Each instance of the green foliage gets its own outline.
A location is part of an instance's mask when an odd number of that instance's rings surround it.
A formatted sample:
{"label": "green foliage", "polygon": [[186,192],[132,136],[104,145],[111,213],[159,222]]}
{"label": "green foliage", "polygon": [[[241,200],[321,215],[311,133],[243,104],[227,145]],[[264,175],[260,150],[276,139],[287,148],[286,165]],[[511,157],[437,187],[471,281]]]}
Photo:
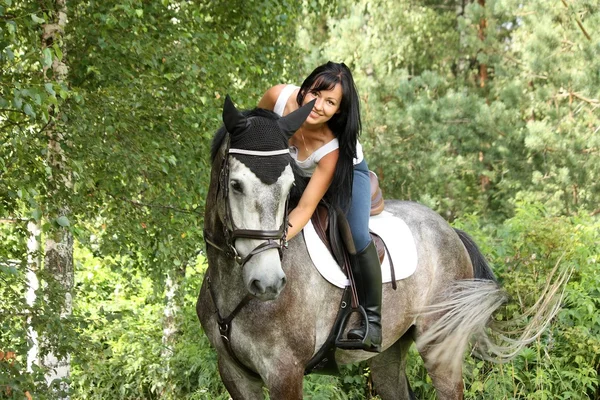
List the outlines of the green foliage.
{"label": "green foliage", "polygon": [[[597,1],[487,0],[483,7],[476,2],[365,0],[267,1],[67,1],[67,27],[51,43],[42,40],[46,26],[57,18],[54,1],[0,0],[0,343],[0,351],[14,353],[9,362],[0,360],[0,394],[22,399],[26,391],[40,399],[58,397],[45,381],[46,370],[38,364],[26,371],[31,329],[47,335],[40,354],[72,355],[71,398],[158,398],[229,399],[217,373],[216,357],[200,327],[193,308],[205,266],[196,257],[203,247],[202,214],[208,183],[210,141],[219,124],[223,96],[229,93],[241,108],[253,108],[266,88],[276,83],[300,82],[305,74],[325,60],[345,61],[353,71],[361,96],[364,126],[362,141],[371,167],[379,173],[386,197],[419,200],[473,234],[514,300],[498,318],[518,317],[537,297],[553,265],[575,268],[563,299],[563,308],[544,335],[508,365],[493,365],[467,357],[465,398],[597,399],[600,344],[598,246],[597,200],[599,193],[600,40],[592,28],[600,25]],[[71,318],[60,317],[66,294],[54,277],[40,268],[47,234],[55,229],[67,229],[76,236],[74,310]],[[343,368],[341,377],[309,376],[305,381],[305,398],[361,399],[370,397],[368,369],[363,364]],[[432,383],[413,348],[408,367],[411,384],[419,398],[434,399]],[[64,169],[56,168],[48,158],[48,131],[62,135]],[[177,305],[173,343],[164,343],[165,306]],[[39,252],[27,254],[28,221],[41,227]],[[32,306],[24,298],[32,269],[42,283]],[[52,67],[62,61],[69,67],[66,81],[60,83]],[[174,279],[174,300],[167,299],[167,276]],[[55,214],[53,210],[66,205],[70,215]]]}
{"label": "green foliage", "polygon": [[[127,398],[151,398],[229,399],[228,395],[220,380],[217,369],[216,356],[198,322],[195,310],[198,285],[202,280],[206,265],[201,257],[195,266],[189,268],[183,284],[179,327],[181,335],[171,357],[167,359],[161,358],[162,311],[164,306],[161,296],[157,296],[152,280],[140,273],[135,266],[134,261],[126,257],[115,259],[97,259],[88,251],[81,249],[76,252],[79,262],[76,279],[77,294],[74,313],[79,323],[78,331],[80,344],[73,352],[72,380],[75,398],[88,399]],[[340,377],[314,375],[307,378],[305,388],[306,398],[317,399],[361,399],[365,397],[367,376],[363,366],[342,366]]]}
{"label": "green foliage", "polygon": [[300,33],[308,67],[329,59],[346,62],[352,70],[362,98],[364,129],[362,140],[371,168],[378,172],[386,197],[416,200],[432,206],[448,219],[467,213],[478,212],[500,221],[513,215],[516,199],[543,203],[553,215],[575,214],[580,208],[591,212],[597,208],[599,163],[598,141],[600,82],[598,57],[594,57],[600,47],[599,37],[588,34],[600,19],[597,4],[584,0],[572,2],[498,0],[485,2],[484,8],[477,3],[429,1],[419,4],[386,0],[364,1],[342,3],[329,18],[321,19],[319,29],[303,29]]}
{"label": "green foliage", "polygon": [[365,363],[354,365],[340,365],[340,376],[310,375],[305,379],[304,386],[304,398],[316,400],[334,399],[353,400],[368,398],[369,389],[368,380],[369,373]]}
{"label": "green foliage", "polygon": [[[21,221],[8,227],[11,239],[0,246],[0,263],[12,276],[6,278],[11,289],[0,296],[7,331],[2,331],[0,349],[16,351],[19,363],[13,364],[22,381],[13,377],[2,383],[17,388],[25,385],[33,392],[32,375],[24,371],[24,362],[30,343],[24,333],[28,324],[51,338],[55,354],[73,353],[85,330],[75,330],[69,321],[58,318],[65,293],[38,269],[38,277],[49,284],[37,294],[39,302],[29,308],[22,294],[27,289],[27,219],[35,220],[42,227],[41,248],[51,228],[69,229],[82,245],[107,262],[119,277],[142,275],[129,283],[142,285],[142,280],[150,278],[155,298],[145,315],[155,322],[154,330],[136,325],[139,321],[124,311],[110,325],[115,331],[92,337],[119,353],[119,358],[98,358],[115,367],[127,367],[120,376],[102,368],[94,371],[97,381],[73,382],[73,387],[89,385],[91,395],[115,384],[143,396],[167,391],[168,374],[157,358],[130,366],[125,359],[143,357],[145,343],[129,350],[123,328],[140,335],[150,344],[162,336],[163,317],[154,313],[165,306],[165,278],[170,270],[184,271],[203,247],[201,214],[208,184],[210,139],[220,124],[220,111],[224,94],[229,93],[242,108],[254,107],[266,86],[298,70],[299,51],[294,48],[294,20],[301,10],[300,2],[202,2],[156,1],[65,2],[68,20],[64,32],[59,31],[47,48],[43,48],[46,27],[56,16],[54,2],[4,0],[0,2],[0,55],[3,67],[0,82],[0,220]],[[48,130],[61,133],[62,171],[48,159]],[[65,83],[57,83],[50,67],[60,60],[69,65]],[[77,314],[77,324],[93,324],[117,314]],[[136,382],[130,373],[144,367],[154,371],[145,381]],[[71,215],[50,216],[50,211],[66,204]],[[38,396],[52,396],[43,381],[42,370]],[[48,314],[35,321],[23,316],[39,312]],[[16,260],[17,264],[4,267],[4,260]],[[42,304],[46,295],[56,307]],[[58,346],[54,338],[62,334],[63,344]],[[138,304],[128,297],[122,303]],[[96,350],[99,342],[87,343]]]}
{"label": "green foliage", "polygon": [[[477,239],[489,253],[496,272],[504,287],[513,298],[501,315],[503,320],[518,317],[539,298],[551,270],[557,264],[563,269],[573,268],[573,272],[565,290],[561,310],[548,329],[534,344],[521,352],[513,362],[505,365],[492,365],[473,359],[467,359],[466,398],[485,398],[562,399],[576,399],[595,398],[599,389],[597,374],[600,366],[600,318],[596,315],[600,305],[600,275],[597,270],[600,253],[600,226],[598,222],[583,214],[571,217],[553,217],[542,205],[518,204],[516,215],[497,228],[481,234]],[[472,232],[480,231],[472,222],[464,221],[457,225]]]}
{"label": "green foliage", "polygon": [[44,182],[51,174],[42,161],[46,152],[47,140],[43,131],[52,120],[49,111],[50,107],[57,110],[67,96],[67,88],[52,79],[51,73],[46,70],[53,61],[61,57],[59,44],[42,52],[41,39],[42,26],[49,18],[47,12],[41,8],[39,2],[26,0],[17,2],[4,0],[0,4],[0,62],[2,69],[0,76],[0,178],[2,182],[0,186],[0,216],[20,216],[22,212],[21,205],[26,207],[25,217],[35,216],[39,220],[40,212],[39,195],[45,192]]}

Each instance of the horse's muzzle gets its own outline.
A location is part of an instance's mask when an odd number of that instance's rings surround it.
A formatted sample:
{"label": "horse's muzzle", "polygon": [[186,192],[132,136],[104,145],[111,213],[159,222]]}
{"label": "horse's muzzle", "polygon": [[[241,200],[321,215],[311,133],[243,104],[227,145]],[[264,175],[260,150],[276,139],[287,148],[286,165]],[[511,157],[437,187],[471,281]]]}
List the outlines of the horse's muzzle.
{"label": "horse's muzzle", "polygon": [[248,287],[248,291],[254,296],[263,301],[273,300],[277,298],[285,286],[286,284],[286,279],[285,274],[281,273],[267,279],[266,277],[252,279]]}

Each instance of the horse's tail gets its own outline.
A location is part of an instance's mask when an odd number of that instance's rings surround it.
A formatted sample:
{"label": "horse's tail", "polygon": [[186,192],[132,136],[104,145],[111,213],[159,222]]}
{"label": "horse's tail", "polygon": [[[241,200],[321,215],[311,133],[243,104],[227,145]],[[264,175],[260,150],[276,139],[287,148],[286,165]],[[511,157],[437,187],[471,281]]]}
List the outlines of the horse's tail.
{"label": "horse's tail", "polygon": [[[554,283],[550,282],[560,264],[557,263],[549,277],[544,290],[538,301],[518,318],[507,321],[496,321],[491,318],[496,310],[508,301],[508,295],[495,280],[484,278],[454,281],[440,296],[438,302],[425,308],[421,313],[422,317],[433,316],[436,320],[417,340],[418,348],[428,348],[428,358],[436,362],[445,363],[452,367],[452,371],[460,371],[465,351],[469,343],[472,342],[472,354],[482,359],[498,363],[509,362],[526,346],[539,337],[559,310],[564,288],[572,270],[568,269],[560,273]],[[473,260],[473,243],[470,239],[470,245],[465,244]],[[477,271],[476,260],[482,261],[483,256],[474,258],[473,264]],[[486,264],[488,272],[487,277],[492,272]],[[479,269],[479,274],[486,271]]]}
{"label": "horse's tail", "polygon": [[469,255],[473,265],[474,275],[475,279],[489,280],[497,282],[496,278],[491,268],[475,242],[466,232],[455,228],[455,231],[464,245]]}

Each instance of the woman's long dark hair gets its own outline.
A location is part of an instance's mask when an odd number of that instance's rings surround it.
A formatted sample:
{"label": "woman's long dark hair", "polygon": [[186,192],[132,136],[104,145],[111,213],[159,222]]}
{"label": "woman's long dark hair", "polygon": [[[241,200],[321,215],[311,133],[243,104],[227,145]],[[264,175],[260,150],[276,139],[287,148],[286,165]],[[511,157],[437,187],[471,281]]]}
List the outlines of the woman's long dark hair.
{"label": "woman's long dark hair", "polygon": [[338,83],[342,88],[342,98],[339,110],[327,123],[329,127],[339,142],[339,155],[332,183],[326,195],[330,202],[337,205],[346,210],[349,206],[352,193],[353,173],[353,161],[356,156],[356,144],[362,128],[360,114],[359,97],[350,69],[343,63],[335,63],[330,61],[315,69],[303,82],[297,96],[297,103],[301,106],[307,93],[312,91],[331,90]]}

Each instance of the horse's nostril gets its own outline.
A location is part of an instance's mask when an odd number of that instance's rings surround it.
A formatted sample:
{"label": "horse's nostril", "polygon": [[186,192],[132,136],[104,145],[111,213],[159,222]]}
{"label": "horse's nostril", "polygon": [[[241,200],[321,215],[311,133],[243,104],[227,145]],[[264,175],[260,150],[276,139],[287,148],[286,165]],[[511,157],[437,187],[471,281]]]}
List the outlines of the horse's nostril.
{"label": "horse's nostril", "polygon": [[281,282],[280,287],[281,289],[285,287],[287,280],[285,276],[281,278]]}
{"label": "horse's nostril", "polygon": [[265,289],[260,280],[256,279],[252,281],[251,286],[252,292],[254,292],[254,294],[263,294],[265,293]]}

